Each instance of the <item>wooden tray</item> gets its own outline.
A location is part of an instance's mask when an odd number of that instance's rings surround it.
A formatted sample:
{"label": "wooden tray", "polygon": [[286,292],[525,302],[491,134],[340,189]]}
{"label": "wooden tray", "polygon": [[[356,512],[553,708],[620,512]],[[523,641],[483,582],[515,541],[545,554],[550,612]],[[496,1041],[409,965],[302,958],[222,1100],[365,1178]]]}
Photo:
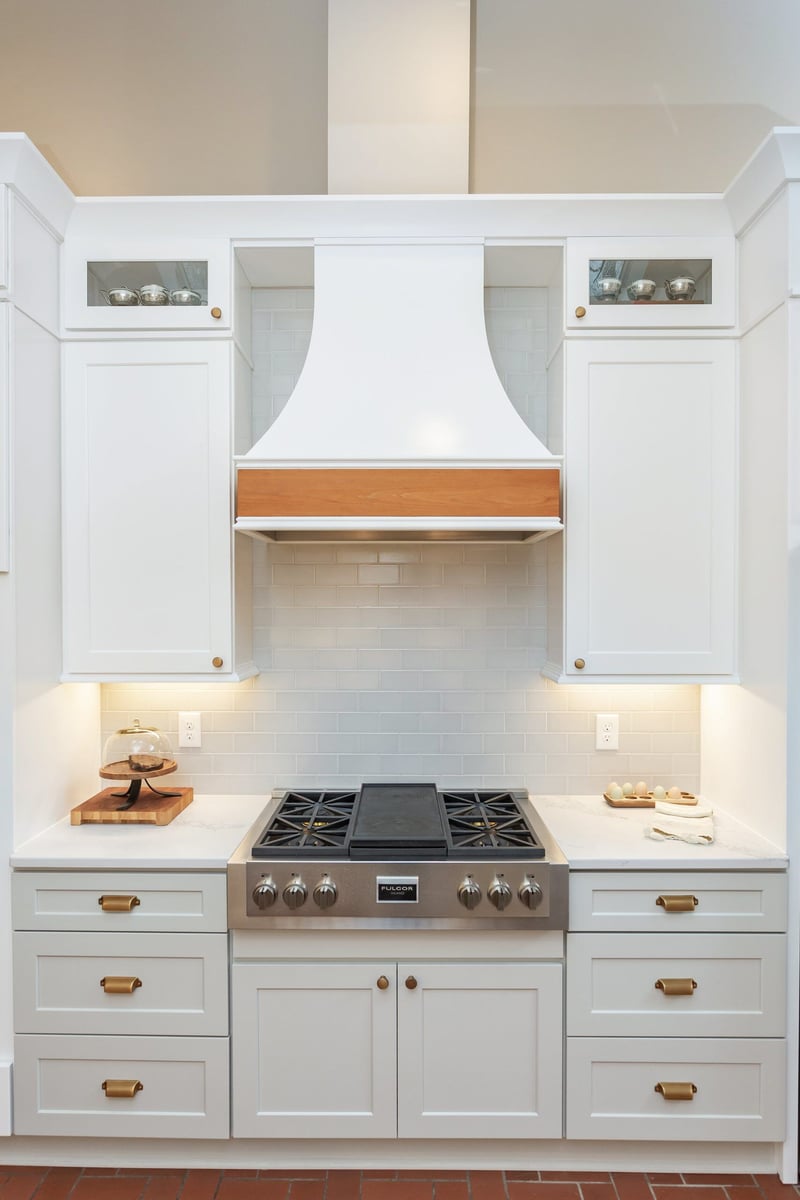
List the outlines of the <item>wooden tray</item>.
{"label": "wooden tray", "polygon": [[[618,799],[612,799],[608,794],[604,793],[603,796],[606,802],[611,806],[617,808],[654,808],[656,803],[652,796],[652,792],[648,792],[647,797],[632,796],[628,797],[623,796]],[[683,792],[680,794],[684,798],[696,800],[695,794]],[[681,803],[677,801],[669,801],[668,797],[664,797],[664,802],[673,803]]]}
{"label": "wooden tray", "polygon": [[162,826],[169,823],[193,801],[193,788],[174,788],[180,795],[161,798],[144,788],[134,807],[120,811],[119,806],[125,802],[119,794],[121,788],[107,788],[71,810],[69,823],[76,825],[87,823],[144,823]]}

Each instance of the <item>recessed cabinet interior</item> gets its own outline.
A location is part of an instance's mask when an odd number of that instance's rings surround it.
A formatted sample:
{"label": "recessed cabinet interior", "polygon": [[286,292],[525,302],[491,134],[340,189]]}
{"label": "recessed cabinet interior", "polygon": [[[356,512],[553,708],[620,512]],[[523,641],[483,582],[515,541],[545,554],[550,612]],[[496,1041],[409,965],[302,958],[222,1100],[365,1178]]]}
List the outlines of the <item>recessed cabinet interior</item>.
{"label": "recessed cabinet interior", "polygon": [[737,477],[735,347],[730,341],[697,339],[586,340],[570,341],[565,353],[565,428],[567,463],[564,539],[552,539],[548,572],[552,608],[547,676],[567,680],[629,677],[681,681],[722,680],[735,674]]}
{"label": "recessed cabinet interior", "polygon": [[[250,661],[249,580],[250,542],[232,536],[230,487],[231,437],[230,397],[231,343],[198,341],[105,341],[67,344],[64,355],[64,677],[68,679],[160,679],[174,676],[236,679],[256,672]],[[234,571],[239,578],[234,598]]]}
{"label": "recessed cabinet interior", "polygon": [[735,242],[732,237],[700,238],[574,238],[567,241],[567,288],[566,317],[567,327],[595,329],[618,327],[642,329],[729,326],[735,323],[734,283]]}
{"label": "recessed cabinet interior", "polygon": [[226,239],[213,239],[185,245],[143,242],[136,245],[123,242],[67,242],[65,252],[64,324],[67,329],[79,328],[132,330],[229,329],[231,325],[230,287],[231,259],[230,242]]}

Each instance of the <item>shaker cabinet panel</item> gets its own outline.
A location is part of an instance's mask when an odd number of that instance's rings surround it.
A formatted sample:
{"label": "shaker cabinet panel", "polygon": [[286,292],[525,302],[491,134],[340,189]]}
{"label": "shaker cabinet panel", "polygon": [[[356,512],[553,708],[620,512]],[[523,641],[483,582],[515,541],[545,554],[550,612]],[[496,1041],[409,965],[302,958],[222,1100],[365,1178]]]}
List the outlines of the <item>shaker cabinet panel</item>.
{"label": "shaker cabinet panel", "polygon": [[238,963],[233,967],[231,1026],[233,1031],[232,1092],[234,1099],[232,1129],[234,1137],[366,1137],[393,1138],[396,1134],[396,967],[394,963],[283,963]]}
{"label": "shaker cabinet panel", "polygon": [[730,676],[734,672],[737,461],[736,430],[735,349],[731,342],[685,340],[581,341],[568,345],[566,372],[566,450],[569,466],[566,483],[564,675],[571,679],[604,676],[701,678]]}
{"label": "shaker cabinet panel", "polygon": [[112,342],[67,344],[64,354],[64,666],[66,678],[158,678],[181,674],[231,677],[233,648],[231,503],[230,498],[230,347],[225,343]]}
{"label": "shaker cabinet panel", "polygon": [[560,964],[426,963],[400,963],[398,979],[398,1133],[400,1137],[451,1137],[558,1138],[562,1136],[561,1045],[562,968]]}

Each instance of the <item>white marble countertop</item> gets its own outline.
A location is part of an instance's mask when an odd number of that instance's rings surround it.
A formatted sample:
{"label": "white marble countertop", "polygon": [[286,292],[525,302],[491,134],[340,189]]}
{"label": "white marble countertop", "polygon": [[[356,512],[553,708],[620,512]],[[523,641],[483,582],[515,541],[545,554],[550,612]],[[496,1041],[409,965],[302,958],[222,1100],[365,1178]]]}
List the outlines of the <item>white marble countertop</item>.
{"label": "white marble countertop", "polygon": [[666,868],[683,870],[690,869],[781,870],[787,867],[787,856],[782,850],[719,809],[714,808],[714,842],[706,845],[689,844],[678,841],[658,841],[645,836],[645,828],[652,823],[655,813],[653,809],[612,809],[601,796],[552,796],[532,795],[533,803],[573,869],[641,869]]}
{"label": "white marble countertop", "polygon": [[195,795],[191,804],[168,825],[159,827],[151,824],[98,824],[70,825],[68,816],[19,846],[11,856],[11,865],[18,869],[87,869],[224,870],[230,856],[270,799],[265,795]]}

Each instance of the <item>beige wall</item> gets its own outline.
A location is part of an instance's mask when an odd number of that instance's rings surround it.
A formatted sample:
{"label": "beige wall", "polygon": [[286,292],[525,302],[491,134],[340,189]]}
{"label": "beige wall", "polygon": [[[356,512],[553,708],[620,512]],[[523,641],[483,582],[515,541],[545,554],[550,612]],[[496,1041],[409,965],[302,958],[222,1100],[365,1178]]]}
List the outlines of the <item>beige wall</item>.
{"label": "beige wall", "polygon": [[326,191],[327,0],[0,0],[0,129],[27,133],[77,195],[311,193]]}

